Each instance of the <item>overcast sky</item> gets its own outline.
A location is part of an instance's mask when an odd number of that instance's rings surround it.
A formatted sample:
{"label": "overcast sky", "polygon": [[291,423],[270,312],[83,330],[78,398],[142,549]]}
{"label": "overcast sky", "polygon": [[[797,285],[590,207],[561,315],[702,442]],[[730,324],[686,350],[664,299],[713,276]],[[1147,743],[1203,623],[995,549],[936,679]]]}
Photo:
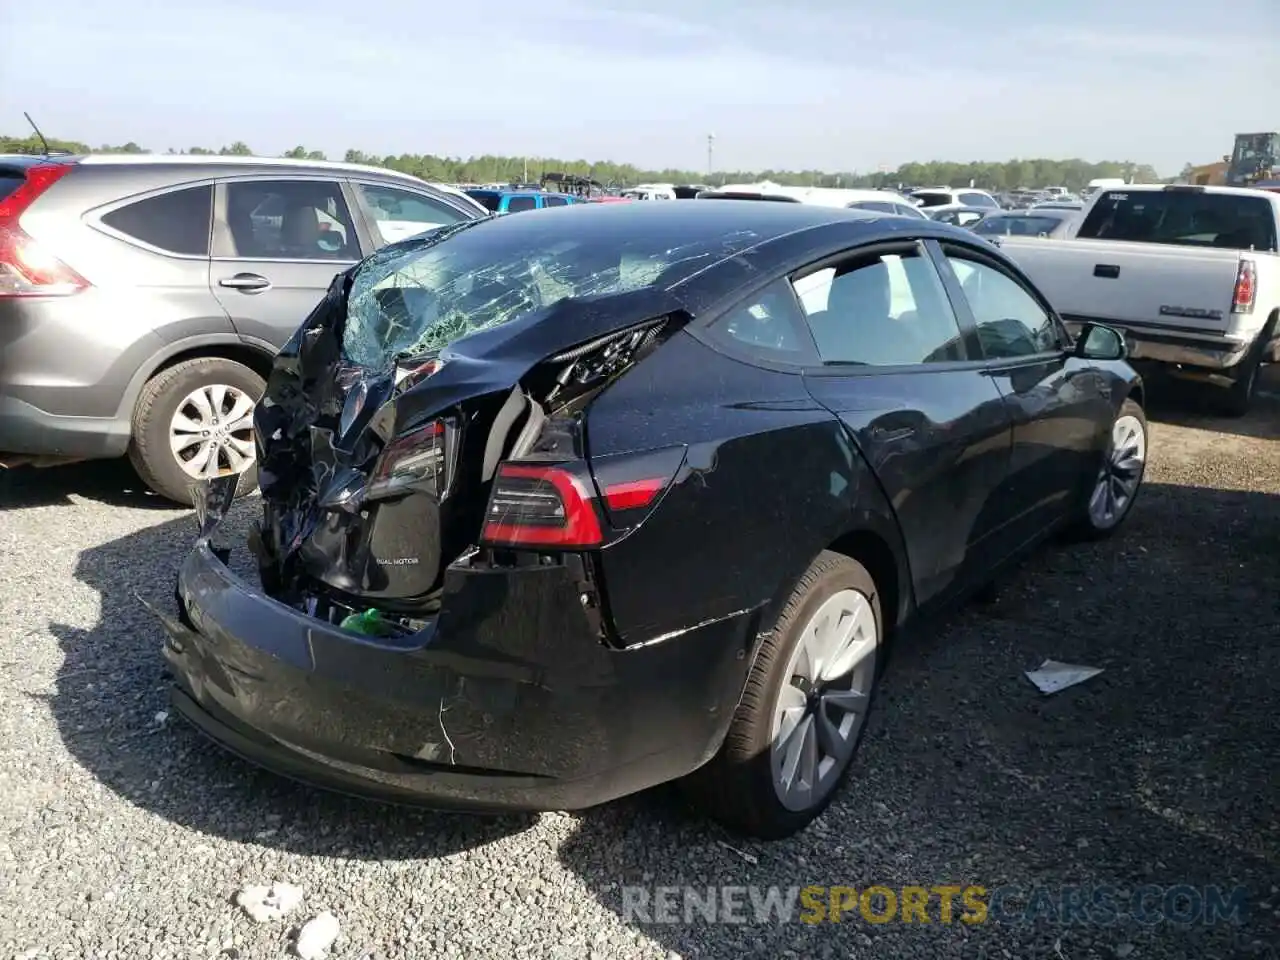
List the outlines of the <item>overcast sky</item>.
{"label": "overcast sky", "polygon": [[807,168],[867,171],[912,160],[1074,156],[1153,163],[1163,174],[1228,153],[1234,132],[1280,129],[1280,0],[1237,0],[1216,6],[1182,0],[1078,0],[1074,3],[1014,3],[1008,0],[860,3],[855,0],[483,0],[443,4],[421,0],[222,0],[61,0],[55,3],[0,3],[0,133],[22,134],[28,109],[50,136],[116,144],[132,139],[151,149],[215,147],[241,139],[261,153],[278,153],[299,143],[338,156],[349,146],[376,153],[501,154],[628,161],[651,167],[705,168],[707,134],[714,131],[716,169]]}

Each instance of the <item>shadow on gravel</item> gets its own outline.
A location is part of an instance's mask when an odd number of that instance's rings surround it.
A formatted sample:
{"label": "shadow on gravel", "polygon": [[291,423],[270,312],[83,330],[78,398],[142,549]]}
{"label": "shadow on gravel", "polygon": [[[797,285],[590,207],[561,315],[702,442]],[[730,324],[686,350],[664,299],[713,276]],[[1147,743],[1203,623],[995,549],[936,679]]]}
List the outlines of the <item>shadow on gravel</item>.
{"label": "shadow on gravel", "polygon": [[[729,836],[690,811],[668,786],[583,814],[558,856],[600,903],[632,925],[641,937],[689,957],[867,956],[1225,958],[1263,956],[1264,945],[1280,943],[1280,830],[1275,804],[1280,774],[1280,646],[1274,636],[1280,617],[1280,496],[1147,484],[1123,534],[1107,543],[1045,548],[1021,566],[992,603],[964,608],[935,633],[897,651],[848,785],[814,827],[789,841],[765,845]],[[160,630],[133,592],[168,604],[174,570],[191,545],[193,521],[187,515],[81,554],[75,576],[101,595],[101,621],[89,631],[53,624],[66,656],[49,705],[69,752],[107,788],[152,813],[199,833],[306,854],[365,860],[437,857],[482,845],[528,827],[531,818],[488,819],[396,809],[324,794],[259,771],[209,744],[180,723],[154,720],[166,706]],[[1063,884],[1111,884],[1124,893],[1145,885],[1248,888],[1250,908],[1244,925],[991,923],[977,927],[932,923],[872,925],[852,916],[843,923],[643,923],[625,913],[619,884],[775,887],[885,884],[933,886],[945,882],[1047,889],[1059,905]],[[1102,675],[1052,697],[1040,696],[1021,673],[1048,657],[1104,667]],[[238,503],[226,529],[227,542],[240,543],[257,503]],[[588,944],[596,930],[574,931]]]}
{"label": "shadow on gravel", "polygon": [[1212,386],[1160,377],[1148,377],[1147,414],[1154,421],[1236,436],[1280,440],[1280,365],[1265,367],[1260,377],[1259,392],[1248,415],[1238,418],[1222,416],[1216,409],[1223,390]]}
{"label": "shadow on gravel", "polygon": [[[65,654],[50,707],[70,755],[108,788],[143,809],[199,833],[304,854],[363,860],[393,860],[440,857],[481,846],[531,826],[533,817],[481,818],[377,805],[310,789],[254,768],[208,742],[176,716],[157,723],[157,714],[167,711],[168,684],[161,657],[162,630],[135,596],[135,591],[165,609],[171,609],[174,572],[194,541],[194,522],[190,514],[82,553],[74,575],[101,595],[100,622],[90,631],[53,623],[50,628]],[[227,524],[245,530],[257,499],[239,502]],[[243,535],[225,541],[243,544]]]}
{"label": "shadow on gravel", "polygon": [[75,495],[110,506],[171,510],[178,509],[175,504],[152,492],[144,486],[125,458],[111,460],[93,461],[48,468],[19,467],[14,469],[0,469],[0,508],[9,510],[60,505],[75,506],[71,496]]}
{"label": "shadow on gravel", "polygon": [[[1231,958],[1280,957],[1280,823],[1276,816],[1280,761],[1280,644],[1276,643],[1280,612],[1280,496],[1148,484],[1122,534],[1106,543],[1047,547],[1030,559],[990,605],[970,605],[930,635],[896,652],[850,779],[835,803],[809,830],[786,842],[757,843],[726,834],[677,807],[668,788],[590,812],[560,849],[560,857],[607,908],[655,943],[688,957],[886,957]],[[819,886],[934,886],[946,883],[1049,891],[1038,922],[941,923],[936,897],[928,910],[933,922],[869,924],[854,911],[839,924],[757,923],[750,890]],[[1248,889],[1244,923],[1142,923],[1123,917],[1106,926],[1099,911],[1062,922],[1063,887],[1109,885],[1124,895],[1152,883],[1161,892],[1143,903],[1158,910],[1170,887]],[[738,887],[746,923],[710,923],[674,898],[675,923],[626,909],[622,885],[634,885],[655,896],[657,886]],[[1105,668],[1102,675],[1055,695],[1042,696],[1022,674],[1048,657]]]}

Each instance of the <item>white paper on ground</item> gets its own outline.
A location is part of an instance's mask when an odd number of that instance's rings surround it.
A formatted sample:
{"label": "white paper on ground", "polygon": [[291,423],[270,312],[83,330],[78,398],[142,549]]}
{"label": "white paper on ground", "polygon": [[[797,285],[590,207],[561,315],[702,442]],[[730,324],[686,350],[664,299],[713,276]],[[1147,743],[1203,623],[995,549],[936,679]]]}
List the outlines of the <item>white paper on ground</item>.
{"label": "white paper on ground", "polygon": [[1042,693],[1051,694],[1089,679],[1103,672],[1101,668],[1068,664],[1047,658],[1036,670],[1026,672],[1026,676]]}

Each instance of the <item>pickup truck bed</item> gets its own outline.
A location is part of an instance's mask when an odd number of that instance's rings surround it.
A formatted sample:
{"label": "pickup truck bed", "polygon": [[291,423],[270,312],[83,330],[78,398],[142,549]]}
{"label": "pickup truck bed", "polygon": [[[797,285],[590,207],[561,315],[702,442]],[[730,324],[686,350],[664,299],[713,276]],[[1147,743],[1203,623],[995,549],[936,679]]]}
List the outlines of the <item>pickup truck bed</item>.
{"label": "pickup truck bed", "polygon": [[[1086,322],[1107,324],[1125,332],[1133,361],[1166,364],[1173,372],[1225,386],[1228,412],[1243,413],[1251,401],[1259,365],[1280,360],[1280,259],[1275,241],[1280,232],[1280,197],[1257,191],[1222,188],[1168,188],[1161,186],[1128,186],[1101,192],[1067,238],[1000,237],[999,244],[1043,292],[1073,332]],[[1148,241],[1108,237],[1141,235],[1143,228],[1158,239]],[[1117,209],[1130,219],[1117,227]]]}

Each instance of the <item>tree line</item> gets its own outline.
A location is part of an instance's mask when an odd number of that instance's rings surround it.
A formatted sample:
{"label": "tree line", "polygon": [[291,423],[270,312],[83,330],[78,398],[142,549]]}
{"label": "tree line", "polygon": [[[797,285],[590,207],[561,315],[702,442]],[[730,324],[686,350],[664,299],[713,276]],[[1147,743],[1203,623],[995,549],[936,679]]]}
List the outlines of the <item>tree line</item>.
{"label": "tree line", "polygon": [[[380,156],[350,148],[342,160],[388,168],[427,180],[452,183],[502,183],[538,181],[544,173],[556,172],[589,177],[605,185],[618,186],[657,182],[719,185],[764,180],[791,186],[858,187],[969,185],[990,190],[1063,186],[1076,191],[1095,178],[1120,177],[1142,183],[1160,180],[1153,166],[1126,161],[1089,162],[1081,159],[1015,159],[1002,162],[961,162],[937,161],[905,163],[893,171],[866,172],[805,170],[719,171],[712,173],[672,168],[655,170],[617,162],[486,155],[463,158],[408,153]],[[49,149],[76,154],[111,152],[141,154],[154,152],[134,142],[94,147],[81,142],[49,139]],[[216,148],[192,147],[159,151],[170,154],[251,156],[258,154],[242,141]],[[0,136],[0,153],[41,154],[45,149],[36,136],[18,137]],[[327,159],[325,153],[298,145],[280,156],[316,160]]]}

